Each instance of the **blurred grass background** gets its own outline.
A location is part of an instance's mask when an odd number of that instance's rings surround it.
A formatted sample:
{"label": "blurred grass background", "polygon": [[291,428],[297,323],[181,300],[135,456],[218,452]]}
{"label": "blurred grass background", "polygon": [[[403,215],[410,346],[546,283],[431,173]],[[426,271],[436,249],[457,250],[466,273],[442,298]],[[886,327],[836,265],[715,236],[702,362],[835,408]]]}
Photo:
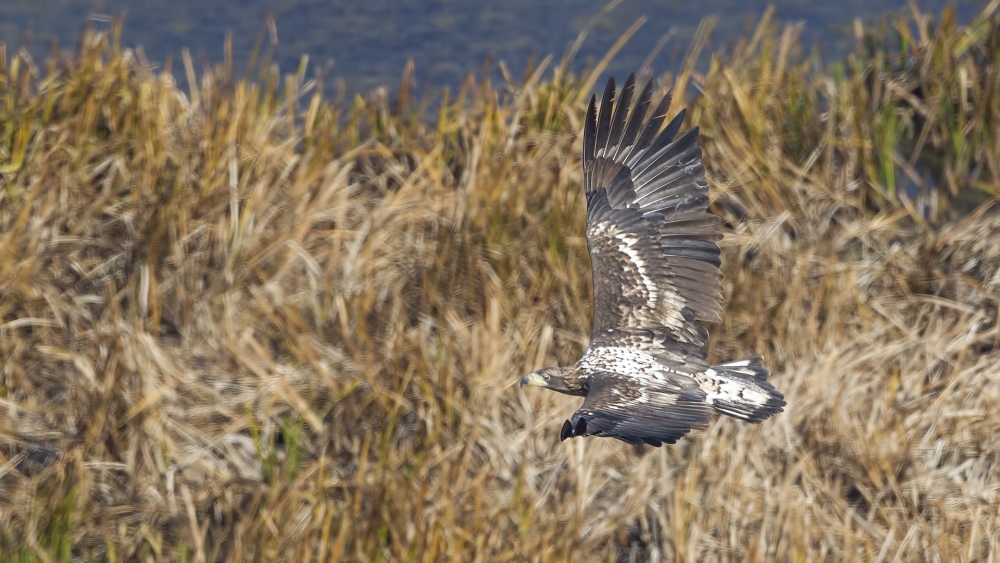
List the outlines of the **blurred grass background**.
{"label": "blurred grass background", "polygon": [[837,65],[797,55],[797,29],[764,15],[752,33],[696,70],[712,21],[703,23],[679,72],[659,78],[677,92],[672,112],[689,106],[688,125],[700,125],[714,211],[724,217],[727,310],[710,343],[712,360],[762,352],[789,404],[785,413],[757,427],[723,420],[669,448],[637,450],[611,440],[557,441],[559,425],[579,400],[550,393],[519,393],[517,378],[538,366],[574,362],[589,339],[591,298],[579,156],[584,104],[615,50],[582,76],[569,71],[574,51],[498,83],[472,77],[432,108],[412,88],[413,69],[407,67],[397,96],[380,90],[339,103],[325,99],[319,84],[260,62],[251,81],[235,77],[231,58],[199,75],[188,56],[177,67],[196,87],[179,91],[169,71],[154,71],[110,34],[86,33],[75,53],[36,63],[25,53],[0,50],[0,556],[9,561],[126,560],[778,561],[994,561],[1000,549],[1000,432],[997,306],[1000,295],[1000,218],[993,202],[1000,191],[1000,14],[995,0],[966,25],[950,10],[857,28],[857,50]]}

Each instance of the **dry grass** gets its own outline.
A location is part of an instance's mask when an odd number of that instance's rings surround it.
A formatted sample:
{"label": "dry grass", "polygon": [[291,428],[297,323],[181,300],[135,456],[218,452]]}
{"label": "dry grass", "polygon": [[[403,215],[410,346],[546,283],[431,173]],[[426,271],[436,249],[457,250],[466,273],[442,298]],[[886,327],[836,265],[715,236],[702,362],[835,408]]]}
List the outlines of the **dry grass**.
{"label": "dry grass", "polygon": [[1000,18],[995,0],[969,27],[956,25],[950,10],[859,39],[859,51],[829,71],[791,56],[797,31],[763,20],[755,33],[700,75],[691,64],[661,82],[699,95],[675,100],[701,128],[716,212],[727,218],[725,264],[729,305],[723,325],[713,327],[713,359],[762,351],[789,403],[787,412],[753,428],[726,419],[672,447],[637,451],[611,439],[557,441],[558,427],[578,401],[551,393],[520,393],[514,382],[533,367],[574,361],[588,340],[591,283],[584,239],[578,135],[594,75],[574,77],[563,64],[496,88],[470,80],[428,124],[406,85],[396,103],[379,94],[336,106],[305,82],[265,66],[256,85],[233,79],[228,64],[207,71],[187,95],[104,35],[87,35],[76,54],[35,67],[24,53],[0,55],[0,556],[10,561],[91,560],[816,561],[996,561],[1000,555],[1000,376],[996,314],[1000,293],[1000,217],[989,200],[969,215],[960,207],[1000,193]]}

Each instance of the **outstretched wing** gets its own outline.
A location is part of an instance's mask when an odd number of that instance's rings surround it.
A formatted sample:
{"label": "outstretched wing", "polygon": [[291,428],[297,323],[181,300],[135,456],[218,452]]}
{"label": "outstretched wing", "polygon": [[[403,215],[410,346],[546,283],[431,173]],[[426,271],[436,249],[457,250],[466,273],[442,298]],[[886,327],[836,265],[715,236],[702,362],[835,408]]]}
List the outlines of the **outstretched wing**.
{"label": "outstretched wing", "polygon": [[706,427],[711,419],[711,407],[705,401],[705,394],[701,390],[662,386],[659,382],[608,372],[598,372],[590,375],[588,396],[571,420],[565,422],[560,435],[561,440],[571,437],[592,435],[616,438],[634,445],[644,444],[659,446],[663,443],[673,444],[692,429]]}
{"label": "outstretched wing", "polygon": [[660,132],[671,98],[667,94],[646,121],[653,88],[652,81],[647,82],[630,114],[629,109],[636,81],[631,74],[615,104],[615,80],[608,80],[598,115],[595,97],[590,101],[584,133],[584,183],[588,201],[587,234],[594,279],[594,336],[616,327],[667,327],[676,339],[703,346],[708,334],[696,321],[719,322],[723,302],[718,241],[721,237],[720,218],[707,213],[708,197],[696,127],[673,141],[683,122],[683,110]]}

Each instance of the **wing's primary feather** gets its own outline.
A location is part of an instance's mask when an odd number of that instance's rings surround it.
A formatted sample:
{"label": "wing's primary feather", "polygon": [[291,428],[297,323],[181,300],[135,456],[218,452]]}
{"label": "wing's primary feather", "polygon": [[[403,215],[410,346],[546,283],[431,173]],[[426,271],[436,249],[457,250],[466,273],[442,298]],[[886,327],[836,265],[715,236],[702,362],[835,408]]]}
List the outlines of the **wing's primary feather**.
{"label": "wing's primary feather", "polygon": [[629,115],[628,121],[619,143],[618,148],[613,158],[617,161],[623,162],[626,160],[636,144],[637,137],[642,126],[651,101],[653,86],[653,81],[648,81],[640,94],[637,103]]}
{"label": "wing's primary feather", "polygon": [[[637,148],[633,150],[634,158],[638,159],[644,154],[641,149],[647,148],[657,136],[662,125],[666,118],[666,113],[672,101],[672,97],[671,93],[667,93],[658,104],[654,111],[652,116],[643,131],[639,139],[635,144]],[[678,130],[683,121],[683,118],[686,113],[686,109],[682,109],[675,118]],[[670,136],[664,138],[669,142],[677,132],[669,133],[670,128],[669,126],[666,132]],[[628,160],[622,160],[628,165],[633,164],[633,158],[631,155]],[[650,86],[652,82],[650,79]]]}
{"label": "wing's primary feather", "polygon": [[616,156],[618,150],[621,146],[622,134],[626,124],[626,117],[634,90],[635,84],[635,77],[633,73],[628,78],[622,89],[618,102],[615,105],[614,114],[611,120],[611,127],[609,140],[615,140],[615,146],[605,146],[605,155],[612,159]]}
{"label": "wing's primary feather", "polygon": [[611,112],[614,101],[616,86],[614,80],[609,80],[606,86],[601,103],[599,117],[597,124],[597,143],[598,155],[606,155],[610,136],[611,126]]}
{"label": "wing's primary feather", "polygon": [[[584,154],[596,154],[597,133],[596,110],[596,97],[592,95],[588,108],[585,120],[584,131]],[[585,178],[584,183],[585,193],[589,194],[592,190],[590,183],[593,179],[593,174],[591,170],[595,163],[593,159],[589,160],[585,159],[584,162]]]}

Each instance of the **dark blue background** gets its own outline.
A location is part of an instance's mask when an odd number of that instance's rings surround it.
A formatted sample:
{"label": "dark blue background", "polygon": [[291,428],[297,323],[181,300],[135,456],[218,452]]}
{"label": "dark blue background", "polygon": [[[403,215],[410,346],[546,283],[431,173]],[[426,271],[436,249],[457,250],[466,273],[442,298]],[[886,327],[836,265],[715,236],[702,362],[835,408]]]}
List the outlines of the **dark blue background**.
{"label": "dark blue background", "polygon": [[[274,52],[283,73],[295,70],[302,54],[310,55],[310,77],[329,64],[327,84],[341,77],[352,91],[366,91],[383,84],[395,90],[408,58],[414,58],[420,86],[456,86],[468,72],[480,72],[487,57],[504,61],[519,78],[533,50],[541,57],[552,52],[558,60],[583,27],[606,4],[606,0],[367,0],[343,1],[299,0],[246,1],[192,0],[3,0],[0,4],[0,39],[10,50],[25,45],[37,56],[46,54],[54,38],[65,48],[72,48],[83,23],[90,21],[106,29],[108,16],[127,12],[123,41],[126,46],[142,45],[150,62],[162,64],[172,54],[175,72],[183,85],[180,49],[188,47],[198,62],[202,55],[212,62],[221,60],[224,35],[229,31],[233,36],[236,71],[241,74],[269,13],[275,16],[278,42]],[[758,19],[769,3],[776,6],[776,17],[787,22],[804,21],[803,45],[807,53],[818,43],[827,62],[845,53],[854,44],[852,25],[857,16],[868,22],[890,13],[908,10],[904,0],[845,1],[799,0],[664,0],[625,0],[604,18],[589,36],[576,60],[577,69],[601,57],[613,43],[640,15],[648,16],[648,22],[621,52],[607,72],[622,75],[639,67],[664,33],[671,29],[676,31],[653,65],[656,72],[675,70],[701,19],[715,14],[721,17],[712,35],[712,50],[726,46],[746,30],[749,18]],[[985,2],[958,0],[960,20],[966,22]],[[919,7],[939,13],[948,2],[941,0],[918,0]]]}

